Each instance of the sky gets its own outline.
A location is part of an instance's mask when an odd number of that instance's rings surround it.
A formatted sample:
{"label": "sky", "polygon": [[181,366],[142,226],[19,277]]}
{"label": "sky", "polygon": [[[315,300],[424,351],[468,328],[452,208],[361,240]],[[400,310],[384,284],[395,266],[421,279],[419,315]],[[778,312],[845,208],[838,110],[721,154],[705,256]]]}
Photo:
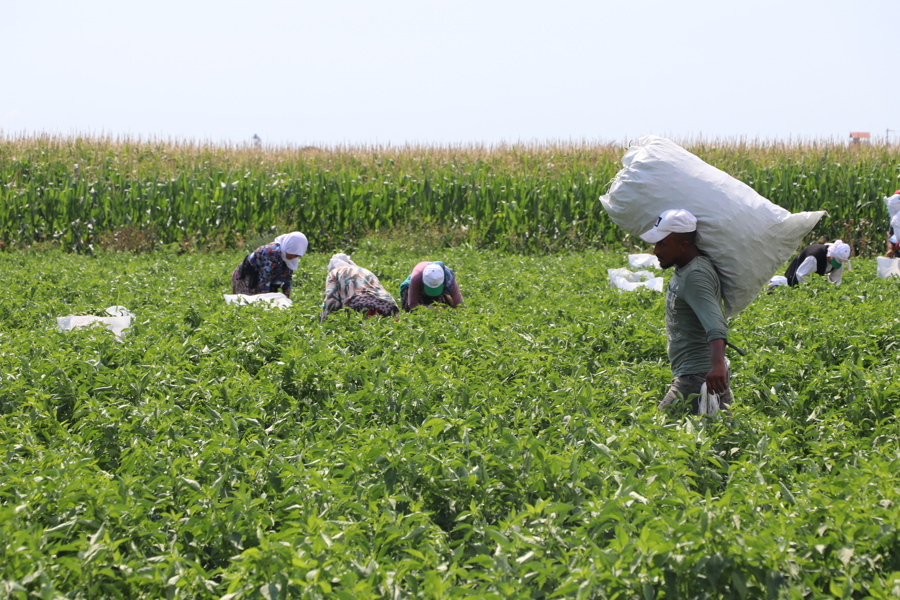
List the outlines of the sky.
{"label": "sky", "polygon": [[559,0],[536,2],[529,0],[153,0],[0,0],[0,56],[4,56],[0,86],[0,136],[49,134],[88,135],[245,144],[256,134],[266,146],[450,145],[567,142],[609,143],[655,134],[677,139],[847,140],[851,131],[869,131],[875,141],[900,143],[900,3],[896,0],[630,0]]}

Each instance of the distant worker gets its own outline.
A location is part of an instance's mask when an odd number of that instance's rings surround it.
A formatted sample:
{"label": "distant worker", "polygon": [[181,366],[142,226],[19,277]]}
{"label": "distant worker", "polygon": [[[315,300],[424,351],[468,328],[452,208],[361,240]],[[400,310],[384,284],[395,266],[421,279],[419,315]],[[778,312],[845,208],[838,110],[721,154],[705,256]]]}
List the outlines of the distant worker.
{"label": "distant worker", "polygon": [[805,283],[813,273],[822,276],[827,275],[830,282],[840,286],[844,271],[851,269],[849,259],[851,252],[850,246],[839,239],[832,243],[810,245],[798,254],[789,265],[785,273],[788,285],[793,286]]}
{"label": "distant worker", "polygon": [[900,254],[900,190],[897,190],[892,196],[885,198],[890,217],[888,233],[888,238],[886,256],[889,258],[893,258]]}
{"label": "distant worker", "polygon": [[657,256],[661,269],[676,266],[666,291],[665,314],[668,345],[668,356],[673,377],[668,391],[658,406],[659,410],[670,411],[674,402],[691,398],[690,412],[698,415],[700,408],[700,395],[704,382],[708,391],[718,395],[720,408],[727,413],[732,401],[729,369],[725,356],[728,328],[723,310],[720,280],[715,267],[709,258],[702,254],[696,244],[697,222],[696,217],[685,209],[665,211],[658,219],[655,226],[639,236],[646,242],[654,244],[653,254]]}
{"label": "distant worker", "polygon": [[400,285],[400,297],[403,310],[410,311],[420,305],[443,304],[453,308],[463,305],[464,301],[453,271],[441,261],[425,262],[417,263],[409,276]]}
{"label": "distant worker", "polygon": [[350,308],[367,316],[381,316],[386,317],[398,314],[399,309],[395,301],[372,272],[357,265],[345,254],[339,253],[332,256],[329,262],[325,288],[325,295],[320,320],[324,321],[330,313],[346,308]]}
{"label": "distant worker", "polygon": [[234,271],[232,277],[232,294],[254,295],[280,291],[286,296],[290,298],[293,272],[298,268],[299,258],[305,254],[309,242],[302,232],[293,232],[276,237],[273,242],[260,247],[246,256],[242,262]]}

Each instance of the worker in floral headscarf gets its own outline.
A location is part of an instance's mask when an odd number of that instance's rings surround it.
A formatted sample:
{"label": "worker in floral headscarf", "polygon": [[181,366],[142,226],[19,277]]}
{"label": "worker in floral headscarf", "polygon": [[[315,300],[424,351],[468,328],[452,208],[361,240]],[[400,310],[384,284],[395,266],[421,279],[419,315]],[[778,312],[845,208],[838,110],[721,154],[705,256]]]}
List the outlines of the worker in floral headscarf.
{"label": "worker in floral headscarf", "polygon": [[232,293],[237,294],[253,295],[279,291],[290,297],[293,272],[298,268],[299,258],[305,254],[308,246],[308,241],[305,235],[299,231],[277,236],[273,242],[260,247],[246,256],[242,262],[234,271],[232,277]]}
{"label": "worker in floral headscarf", "polygon": [[357,265],[345,253],[334,254],[329,263],[325,294],[320,320],[324,321],[330,313],[348,307],[367,316],[392,316],[398,313],[399,309],[395,301],[372,272]]}

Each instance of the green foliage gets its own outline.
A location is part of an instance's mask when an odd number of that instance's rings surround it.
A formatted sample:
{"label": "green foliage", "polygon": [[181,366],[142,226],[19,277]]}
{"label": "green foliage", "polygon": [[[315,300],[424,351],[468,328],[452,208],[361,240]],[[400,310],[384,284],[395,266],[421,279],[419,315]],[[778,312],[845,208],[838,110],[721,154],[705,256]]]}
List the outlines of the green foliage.
{"label": "green foliage", "polygon": [[[874,279],[874,264],[860,259],[839,289],[818,278],[807,286],[763,295],[732,323],[732,340],[750,354],[732,358],[736,399],[732,420],[667,418],[654,408],[668,382],[661,293],[618,293],[606,284],[606,268],[623,266],[625,257],[597,252],[530,256],[458,249],[435,255],[456,270],[468,309],[420,309],[395,319],[370,319],[339,312],[320,325],[317,321],[327,258],[310,254],[301,261],[290,310],[227,306],[221,298],[241,254],[0,254],[5,283],[0,293],[0,446],[4,451],[0,481],[0,597],[449,598],[894,598],[900,592],[898,374],[896,365],[898,320],[891,303],[900,291],[900,282]],[[363,243],[353,258],[376,273],[393,293],[421,256],[399,246]],[[138,319],[121,344],[102,327],[56,332],[54,316],[98,313],[113,303],[129,307]]]}
{"label": "green foliage", "polygon": [[[631,241],[610,221],[597,200],[620,168],[624,149],[617,145],[558,144],[500,147],[408,148],[261,149],[94,139],[38,137],[0,140],[0,243],[13,248],[51,241],[69,251],[88,252],[97,247],[143,251],[160,245],[183,244],[205,248],[239,248],[251,236],[299,228],[313,240],[314,249],[327,251],[356,243],[362,236],[409,226],[441,231],[444,244],[533,252],[618,246]],[[829,213],[809,239],[843,237],[860,255],[882,250],[888,218],[882,198],[897,188],[900,151],[896,147],[726,142],[689,142],[686,147],[708,162],[749,184],[764,196],[792,211],[826,209]]]}

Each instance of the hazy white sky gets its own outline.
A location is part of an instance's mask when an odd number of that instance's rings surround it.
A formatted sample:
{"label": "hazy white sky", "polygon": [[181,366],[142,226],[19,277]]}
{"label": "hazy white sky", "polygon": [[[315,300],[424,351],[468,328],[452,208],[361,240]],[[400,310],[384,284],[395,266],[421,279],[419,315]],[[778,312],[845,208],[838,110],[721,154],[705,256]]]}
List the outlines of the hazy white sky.
{"label": "hazy white sky", "polygon": [[640,1],[532,0],[177,0],[0,0],[0,52],[4,62],[0,85],[0,131],[6,135],[23,133],[102,134],[244,143],[257,133],[266,144],[479,143],[561,141],[620,141],[651,133],[682,140],[696,137],[847,138],[850,131],[868,131],[883,140],[887,129],[900,131],[900,0],[646,0]]}

